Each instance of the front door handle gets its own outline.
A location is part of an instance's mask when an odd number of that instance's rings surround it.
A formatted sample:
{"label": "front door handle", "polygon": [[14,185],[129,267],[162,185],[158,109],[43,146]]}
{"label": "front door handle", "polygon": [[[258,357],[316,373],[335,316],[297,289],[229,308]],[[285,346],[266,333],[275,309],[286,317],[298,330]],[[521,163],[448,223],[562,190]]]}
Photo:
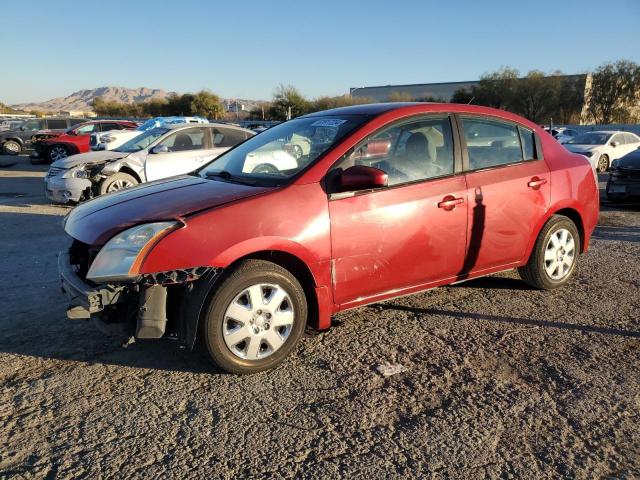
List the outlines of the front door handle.
{"label": "front door handle", "polygon": [[528,183],[528,187],[533,188],[531,189],[537,190],[543,185],[547,183],[547,180],[543,178],[540,178],[534,175]]}
{"label": "front door handle", "polygon": [[448,195],[443,198],[443,200],[437,204],[439,208],[441,208],[446,211],[450,211],[454,209],[458,205],[464,203],[464,198],[457,198],[452,195]]}

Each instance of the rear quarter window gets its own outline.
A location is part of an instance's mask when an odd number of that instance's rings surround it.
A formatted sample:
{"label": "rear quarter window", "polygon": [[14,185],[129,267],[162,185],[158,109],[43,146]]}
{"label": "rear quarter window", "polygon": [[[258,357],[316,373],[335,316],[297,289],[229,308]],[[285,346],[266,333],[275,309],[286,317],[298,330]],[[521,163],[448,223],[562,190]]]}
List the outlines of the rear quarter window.
{"label": "rear quarter window", "polygon": [[47,128],[52,129],[64,129],[68,128],[67,120],[61,119],[48,119],[47,122]]}

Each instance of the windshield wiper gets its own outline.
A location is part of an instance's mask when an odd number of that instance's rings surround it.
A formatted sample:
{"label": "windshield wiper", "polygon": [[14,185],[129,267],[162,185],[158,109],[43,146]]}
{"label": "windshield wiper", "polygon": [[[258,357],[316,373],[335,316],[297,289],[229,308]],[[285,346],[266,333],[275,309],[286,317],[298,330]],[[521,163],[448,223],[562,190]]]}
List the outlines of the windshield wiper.
{"label": "windshield wiper", "polygon": [[257,185],[257,181],[250,180],[232,175],[231,173],[225,170],[220,171],[206,172],[205,177],[210,178],[215,177],[224,179],[224,180],[242,184],[253,186]]}

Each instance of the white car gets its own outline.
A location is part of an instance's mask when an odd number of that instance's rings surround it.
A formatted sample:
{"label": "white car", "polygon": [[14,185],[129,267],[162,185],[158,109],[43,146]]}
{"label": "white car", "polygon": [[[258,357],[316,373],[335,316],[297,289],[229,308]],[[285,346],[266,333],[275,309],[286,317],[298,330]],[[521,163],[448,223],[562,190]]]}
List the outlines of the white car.
{"label": "white car", "polygon": [[115,150],[96,151],[74,155],[52,163],[45,178],[46,194],[47,198],[57,203],[77,202],[142,183],[188,173],[195,171],[232,147],[255,135],[251,130],[221,124],[204,124],[198,125],[182,123],[153,128],[141,133]]}
{"label": "white car", "polygon": [[575,130],[565,127],[558,127],[550,130],[549,132],[559,143],[564,144],[579,134]]}
{"label": "white car", "polygon": [[614,131],[592,131],[577,136],[563,144],[569,151],[585,155],[598,172],[606,172],[610,167],[613,161],[624,156],[640,147],[640,137],[630,132]]}
{"label": "white car", "polygon": [[156,117],[146,121],[134,130],[128,130],[112,131],[104,133],[95,133],[91,134],[90,143],[91,150],[115,150],[126,142],[134,138],[144,132],[153,128],[167,125],[187,123],[210,123],[207,119],[200,117],[188,117],[177,116],[173,117]]}

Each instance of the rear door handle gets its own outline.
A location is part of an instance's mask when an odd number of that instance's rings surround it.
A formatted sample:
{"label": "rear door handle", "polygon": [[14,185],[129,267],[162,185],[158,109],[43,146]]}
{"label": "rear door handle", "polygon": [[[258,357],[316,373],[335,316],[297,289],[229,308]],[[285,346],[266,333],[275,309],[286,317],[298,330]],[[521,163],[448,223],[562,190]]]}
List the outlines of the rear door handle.
{"label": "rear door handle", "polygon": [[457,198],[452,195],[448,195],[443,198],[443,200],[437,204],[439,208],[449,211],[453,210],[457,205],[464,203],[464,198]]}
{"label": "rear door handle", "polygon": [[540,178],[536,176],[533,176],[527,185],[531,188],[535,190],[539,189],[541,186],[547,183],[547,180],[543,178]]}

